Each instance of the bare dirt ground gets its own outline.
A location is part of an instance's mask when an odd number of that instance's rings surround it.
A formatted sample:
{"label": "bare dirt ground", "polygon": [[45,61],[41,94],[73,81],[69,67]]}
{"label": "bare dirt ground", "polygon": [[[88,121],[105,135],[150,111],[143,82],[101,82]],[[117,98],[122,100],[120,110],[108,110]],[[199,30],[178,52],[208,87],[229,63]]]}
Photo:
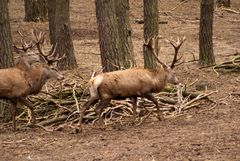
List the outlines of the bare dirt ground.
{"label": "bare dirt ground", "polygon": [[[84,125],[84,133],[72,134],[64,132],[47,132],[42,129],[37,128],[33,129],[21,129],[14,133],[8,128],[0,126],[0,160],[5,161],[9,161],[32,160],[36,161],[85,160],[156,160],[203,160],[226,161],[240,160],[240,95],[230,95],[233,93],[240,92],[240,77],[239,73],[220,73],[220,78],[215,74],[211,68],[199,69],[197,62],[183,64],[175,69],[180,80],[184,83],[188,84],[196,79],[213,83],[218,92],[210,97],[219,103],[215,108],[211,109],[207,107],[190,110],[184,116],[168,119],[163,122],[159,122],[156,118],[152,117],[139,126],[127,125],[117,126],[109,125],[106,130],[102,130],[93,125]],[[100,64],[98,40],[98,35],[96,23],[94,0],[85,1],[81,0],[71,0],[71,24],[75,51],[79,67],[77,70],[87,80],[92,72],[100,68]],[[167,1],[159,0],[159,15],[161,21],[167,21],[167,24],[160,24],[160,34],[168,38],[186,35],[187,41],[181,49],[186,61],[192,60],[192,52],[198,58],[198,35],[200,2],[197,0],[190,0],[180,6],[171,12],[171,16],[165,14],[177,5],[181,1],[177,0],[169,0]],[[240,14],[217,9],[214,15],[214,50],[217,63],[220,63],[230,58],[227,55],[239,52],[240,38]],[[48,31],[48,23],[29,23],[23,22],[24,10],[23,5],[23,1],[17,0],[13,0],[9,2],[10,10],[11,24],[14,43],[18,41],[17,30],[21,30],[30,35],[30,29],[35,27],[44,31]],[[138,66],[142,66],[143,25],[135,23],[135,19],[143,19],[143,6],[142,1],[136,1],[130,0],[131,6],[131,22],[133,30],[134,51],[137,58]],[[165,42],[161,42],[161,58],[169,63],[174,51],[171,46]],[[233,0],[231,9],[240,11],[240,0]]]}

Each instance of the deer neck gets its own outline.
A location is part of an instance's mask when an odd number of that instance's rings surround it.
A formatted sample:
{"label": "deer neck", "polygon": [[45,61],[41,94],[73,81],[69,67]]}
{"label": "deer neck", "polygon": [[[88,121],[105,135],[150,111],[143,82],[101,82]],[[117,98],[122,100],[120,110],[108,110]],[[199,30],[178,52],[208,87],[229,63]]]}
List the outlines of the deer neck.
{"label": "deer neck", "polygon": [[31,74],[31,78],[30,82],[31,86],[30,94],[35,94],[39,93],[43,86],[49,78],[49,77],[44,67],[40,66],[38,67],[35,68],[37,69],[33,69],[31,73],[33,74]]}
{"label": "deer neck", "polygon": [[156,69],[152,69],[153,71],[153,76],[154,88],[155,86],[154,91],[156,91],[157,92],[163,89],[165,86],[167,82],[167,77],[166,72],[163,67],[157,67]]}
{"label": "deer neck", "polygon": [[27,61],[23,58],[18,58],[20,59],[16,62],[15,67],[21,70],[28,71],[31,67],[31,66],[28,61]]}

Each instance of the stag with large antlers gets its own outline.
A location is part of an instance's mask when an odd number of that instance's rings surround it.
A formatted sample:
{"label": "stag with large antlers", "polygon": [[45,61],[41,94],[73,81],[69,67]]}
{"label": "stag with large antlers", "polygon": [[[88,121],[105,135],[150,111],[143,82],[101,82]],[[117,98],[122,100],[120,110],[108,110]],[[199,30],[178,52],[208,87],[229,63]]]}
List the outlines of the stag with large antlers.
{"label": "stag with large antlers", "polygon": [[[159,92],[164,88],[167,83],[175,84],[179,84],[179,81],[173,72],[171,68],[157,58],[157,53],[159,50],[158,46],[156,46],[159,37],[154,37],[147,41],[144,45],[148,47],[153,53],[156,59],[161,65],[155,69],[151,69],[135,68],[119,71],[104,73],[98,75],[90,80],[89,83],[90,98],[88,100],[83,106],[81,110],[79,122],[80,126],[81,126],[85,111],[92,105],[96,104],[100,100],[99,104],[97,105],[95,110],[98,115],[101,124],[103,124],[103,120],[101,116],[104,107],[108,105],[111,99],[126,98],[131,98],[132,102],[133,110],[133,119],[136,120],[137,97],[144,97],[148,99],[154,103],[157,109],[158,119],[163,120],[164,118],[162,113],[161,113],[157,99],[151,94],[154,93]],[[171,66],[173,68],[175,63],[178,61],[177,54],[180,47],[185,40],[184,38],[180,40],[175,44],[172,40],[170,43],[176,48],[173,62]]]}
{"label": "stag with large antlers", "polygon": [[[43,51],[41,47],[44,41],[44,34],[38,34],[34,30],[34,44],[28,45],[22,45],[22,49],[15,46],[15,48],[20,50],[25,51],[26,46],[31,47],[37,45],[40,55],[45,61],[44,63],[32,63],[33,59],[31,58],[21,58],[16,65],[10,68],[4,69],[0,69],[0,99],[6,99],[10,100],[13,105],[12,115],[13,119],[13,130],[16,130],[16,122],[15,118],[16,114],[17,104],[19,102],[23,104],[29,108],[30,112],[30,117],[29,124],[32,125],[35,123],[35,118],[33,110],[33,106],[31,102],[26,99],[27,95],[35,94],[39,93],[42,87],[48,79],[53,78],[60,80],[64,78],[56,69],[51,67],[52,63],[55,59],[52,57],[51,62],[46,58],[50,55],[55,54],[54,50],[47,55],[42,55]],[[37,41],[39,37],[42,41]]]}

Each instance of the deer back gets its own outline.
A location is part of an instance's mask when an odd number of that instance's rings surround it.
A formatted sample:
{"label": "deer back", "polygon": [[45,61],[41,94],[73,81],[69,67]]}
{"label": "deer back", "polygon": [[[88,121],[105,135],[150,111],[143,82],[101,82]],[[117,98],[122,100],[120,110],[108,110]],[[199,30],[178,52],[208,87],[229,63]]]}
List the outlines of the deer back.
{"label": "deer back", "polygon": [[30,56],[22,56],[16,59],[14,67],[18,68],[22,70],[28,71],[31,67],[32,64],[38,62],[40,62],[41,59],[39,55],[32,55]]}
{"label": "deer back", "polygon": [[34,56],[22,56],[17,59],[15,64],[13,67],[5,69],[1,69],[0,72],[0,97],[9,98],[13,98],[18,97],[27,96],[30,90],[29,77],[29,71],[30,73],[32,67],[32,63],[37,62],[41,59],[40,58],[38,55]]}
{"label": "deer back", "polygon": [[25,71],[22,70],[15,67],[11,67],[13,68],[3,69],[1,69],[0,72],[0,98],[14,98],[24,96],[26,96],[30,89],[30,87],[26,79],[25,78]]}
{"label": "deer back", "polygon": [[152,92],[156,92],[161,90],[165,86],[166,80],[166,74],[164,70],[161,67],[157,69],[152,69],[134,68],[120,71],[116,71],[107,73],[103,73],[97,76],[90,80],[90,85],[96,89],[97,90],[93,90],[92,95],[94,91],[98,92],[100,98],[108,98],[121,97],[140,96],[146,94],[144,93]]}

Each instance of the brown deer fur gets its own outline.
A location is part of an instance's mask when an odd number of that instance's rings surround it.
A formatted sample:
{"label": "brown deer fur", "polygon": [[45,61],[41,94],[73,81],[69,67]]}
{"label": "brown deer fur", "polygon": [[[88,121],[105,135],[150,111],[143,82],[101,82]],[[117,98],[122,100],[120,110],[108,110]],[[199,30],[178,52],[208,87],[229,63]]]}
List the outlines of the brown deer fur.
{"label": "brown deer fur", "polygon": [[101,115],[103,109],[112,99],[121,98],[126,98],[128,97],[132,99],[133,107],[133,116],[135,121],[136,113],[137,101],[137,97],[144,97],[152,101],[156,106],[158,113],[158,119],[161,120],[163,119],[162,113],[160,112],[158,102],[151,93],[159,92],[165,87],[166,83],[178,84],[179,82],[175,75],[173,73],[170,68],[160,66],[155,69],[151,69],[135,68],[119,71],[110,72],[108,73],[104,73],[100,74],[93,78],[89,82],[90,98],[83,106],[80,117],[80,124],[81,124],[85,111],[92,105],[96,103],[99,99],[101,101],[96,108],[96,111],[101,122],[103,122]]}
{"label": "brown deer fur", "polygon": [[31,66],[34,61],[38,61],[38,59],[31,59],[24,57],[20,57],[14,67],[9,68],[5,69],[0,69],[0,98],[14,98],[27,95],[29,87],[29,85],[26,79],[27,75],[28,77],[28,73],[31,69]]}
{"label": "brown deer fur", "polygon": [[145,41],[144,46],[148,47],[152,52],[153,55],[156,59],[161,65],[155,69],[151,69],[135,68],[125,70],[99,74],[95,78],[90,79],[89,84],[90,97],[87,102],[83,106],[80,115],[79,124],[81,125],[83,117],[85,112],[91,105],[96,104],[100,100],[99,104],[97,105],[96,109],[100,122],[103,123],[101,115],[103,108],[108,105],[111,99],[123,98],[127,98],[127,97],[132,99],[133,113],[134,121],[136,117],[137,97],[144,97],[148,99],[153,102],[156,106],[158,114],[158,119],[162,121],[163,116],[159,108],[158,102],[152,93],[160,92],[164,88],[167,83],[175,84],[179,84],[179,81],[172,71],[175,65],[181,58],[177,58],[178,51],[183,43],[186,39],[186,37],[181,38],[183,39],[178,39],[178,41],[168,40],[168,42],[175,48],[175,53],[171,68],[164,63],[159,60],[157,56],[159,51],[158,40],[163,37],[159,36],[154,36],[146,42]]}
{"label": "brown deer fur", "polygon": [[0,99],[8,99],[12,102],[13,106],[13,111],[12,115],[13,119],[13,128],[15,131],[16,127],[15,119],[16,111],[16,107],[18,102],[20,102],[28,107],[30,111],[30,118],[29,123],[34,125],[35,121],[35,117],[33,111],[33,105],[25,98],[29,95],[34,94],[40,93],[39,92],[48,79],[53,78],[58,79],[60,80],[64,78],[63,76],[54,69],[51,69],[47,64],[43,63],[35,64],[31,64],[30,61],[23,58],[21,58],[15,66],[10,68],[4,69],[0,69]]}

